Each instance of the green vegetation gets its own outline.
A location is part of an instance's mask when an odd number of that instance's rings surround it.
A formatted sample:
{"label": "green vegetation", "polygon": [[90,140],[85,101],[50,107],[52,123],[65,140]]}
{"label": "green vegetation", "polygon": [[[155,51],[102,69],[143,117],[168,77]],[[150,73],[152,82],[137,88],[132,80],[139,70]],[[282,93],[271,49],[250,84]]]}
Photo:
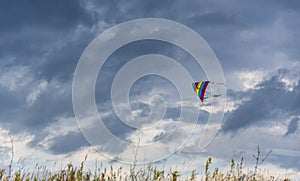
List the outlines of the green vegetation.
{"label": "green vegetation", "polygon": [[[6,170],[2,169],[0,171],[0,181],[7,181],[11,180],[16,181],[32,181],[30,180],[39,181],[124,181],[177,181],[181,180],[186,181],[228,181],[273,181],[278,180],[289,181],[289,178],[276,178],[271,176],[267,177],[262,173],[260,173],[254,170],[254,174],[250,175],[246,175],[243,171],[242,164],[242,159],[240,164],[236,164],[234,160],[231,160],[230,169],[225,173],[221,173],[218,168],[214,168],[212,173],[210,173],[210,167],[213,161],[211,157],[209,157],[206,162],[205,167],[205,174],[197,174],[194,170],[189,176],[183,177],[180,173],[180,171],[171,171],[167,172],[164,170],[158,170],[150,165],[145,169],[135,170],[135,167],[131,167],[129,173],[123,172],[121,167],[115,170],[111,167],[110,169],[98,169],[94,171],[84,171],[84,165],[85,161],[81,162],[81,164],[78,168],[71,164],[67,164],[65,168],[59,171],[60,172],[53,173],[45,167],[41,167],[36,171],[31,173],[20,170],[9,176],[9,171],[6,175]],[[257,164],[255,168],[257,169]]]}
{"label": "green vegetation", "polygon": [[[12,148],[12,158],[8,170],[2,169],[0,167],[0,181],[72,181],[276,181],[274,180],[291,181],[287,178],[279,178],[272,176],[266,176],[265,174],[258,171],[258,166],[265,161],[271,152],[270,150],[261,160],[261,154],[259,146],[257,148],[257,154],[252,156],[255,158],[255,165],[251,175],[243,170],[243,156],[241,159],[240,163],[236,164],[234,159],[231,159],[230,167],[227,171],[223,173],[219,171],[219,168],[210,168],[213,162],[213,158],[209,156],[204,166],[205,172],[206,173],[198,174],[195,170],[187,176],[182,175],[179,170],[173,170],[167,171],[158,169],[152,165],[148,165],[141,169],[137,169],[137,162],[136,158],[138,150],[138,146],[135,155],[135,160],[133,165],[129,167],[129,172],[123,171],[123,166],[115,170],[111,165],[110,169],[103,168],[92,171],[91,170],[85,171],[84,169],[84,165],[87,159],[87,155],[81,163],[79,167],[77,167],[70,163],[66,165],[66,167],[56,172],[50,170],[45,166],[38,166],[36,171],[30,172],[22,170],[21,169],[13,173],[12,170],[12,165],[14,153]],[[200,163],[199,167],[201,167]]]}

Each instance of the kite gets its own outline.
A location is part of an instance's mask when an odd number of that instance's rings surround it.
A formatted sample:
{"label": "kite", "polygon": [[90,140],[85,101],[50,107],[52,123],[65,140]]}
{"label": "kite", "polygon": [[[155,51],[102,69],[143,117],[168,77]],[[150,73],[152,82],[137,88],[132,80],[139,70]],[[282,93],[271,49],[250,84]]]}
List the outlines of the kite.
{"label": "kite", "polygon": [[208,96],[204,95],[206,94],[206,90],[209,84],[219,84],[226,85],[223,83],[208,81],[202,81],[200,82],[193,82],[192,85],[195,92],[198,96],[200,98],[201,102],[204,102],[205,99],[212,97],[218,97],[222,95],[218,94]]}

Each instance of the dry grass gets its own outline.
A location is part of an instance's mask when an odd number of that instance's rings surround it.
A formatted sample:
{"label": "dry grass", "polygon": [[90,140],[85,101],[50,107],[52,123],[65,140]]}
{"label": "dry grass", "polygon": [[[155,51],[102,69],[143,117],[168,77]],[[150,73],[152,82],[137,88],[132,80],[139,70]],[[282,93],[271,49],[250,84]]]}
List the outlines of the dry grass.
{"label": "dry grass", "polygon": [[136,158],[138,150],[138,146],[135,155],[135,160],[133,165],[129,166],[128,173],[124,171],[122,166],[115,170],[111,165],[110,169],[102,168],[97,168],[93,171],[89,170],[85,172],[84,165],[87,159],[87,155],[78,167],[70,163],[68,164],[62,169],[60,171],[54,172],[49,169],[45,166],[37,166],[35,171],[29,172],[21,169],[15,172],[12,172],[12,164],[14,155],[13,142],[11,140],[12,147],[11,160],[7,170],[0,168],[0,181],[76,181],[182,181],[247,181],[276,181],[274,180],[291,181],[287,178],[276,178],[273,176],[266,176],[266,174],[258,172],[258,166],[265,161],[271,152],[270,150],[261,160],[261,154],[259,146],[257,148],[257,154],[253,156],[256,162],[251,175],[247,174],[243,169],[243,157],[238,165],[235,160],[231,159],[230,167],[227,171],[223,173],[219,171],[219,168],[210,168],[212,161],[211,157],[208,158],[204,166],[206,173],[198,174],[194,171],[188,176],[181,175],[180,170],[167,171],[158,169],[150,164],[141,169],[138,169],[136,164],[137,162]]}
{"label": "dry grass", "polygon": [[[0,169],[0,181],[7,181],[11,180],[16,181],[32,181],[30,180],[39,181],[107,181],[177,181],[181,180],[186,181],[205,181],[249,181],[271,181],[280,180],[289,181],[289,178],[276,178],[271,176],[267,177],[257,171],[257,164],[253,171],[254,174],[250,175],[244,173],[242,165],[242,160],[239,164],[235,164],[235,160],[231,160],[229,171],[225,173],[221,173],[218,168],[209,168],[212,163],[212,159],[213,158],[209,157],[204,165],[205,169],[205,173],[201,174],[197,174],[194,170],[189,176],[182,176],[179,171],[171,171],[159,170],[154,167],[150,165],[143,169],[137,170],[135,166],[131,166],[129,173],[124,172],[122,167],[115,169],[111,167],[110,169],[99,169],[92,171],[84,171],[84,165],[85,161],[81,162],[81,166],[77,167],[71,164],[67,164],[65,168],[53,173],[44,166],[38,167],[37,171],[29,172],[20,170],[13,173],[12,175],[4,169]],[[208,170],[214,170],[212,173]]]}

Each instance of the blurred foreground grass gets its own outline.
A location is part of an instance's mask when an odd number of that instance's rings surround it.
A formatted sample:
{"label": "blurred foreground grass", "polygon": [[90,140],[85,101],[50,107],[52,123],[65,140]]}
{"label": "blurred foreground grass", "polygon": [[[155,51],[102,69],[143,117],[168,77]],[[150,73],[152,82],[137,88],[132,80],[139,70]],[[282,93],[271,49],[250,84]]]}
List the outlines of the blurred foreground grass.
{"label": "blurred foreground grass", "polygon": [[[154,167],[149,165],[143,169],[136,169],[135,165],[130,166],[130,170],[128,173],[124,171],[122,166],[116,169],[112,167],[108,169],[100,169],[84,171],[84,165],[85,161],[81,162],[81,166],[76,166],[71,164],[67,164],[64,169],[57,172],[53,172],[45,167],[42,167],[37,170],[32,172],[28,172],[21,170],[11,173],[11,170],[0,169],[0,181],[11,181],[9,180],[18,181],[89,181],[182,181],[230,181],[272,181],[279,180],[288,181],[291,179],[285,178],[276,178],[272,176],[266,176],[262,173],[258,172],[257,165],[255,167],[252,171],[252,174],[250,175],[244,172],[242,166],[243,158],[239,164],[236,164],[234,160],[231,160],[230,167],[227,172],[223,173],[219,171],[219,168],[209,168],[212,163],[212,159],[210,156],[203,167],[205,167],[205,173],[199,174],[194,171],[191,172],[189,176],[182,176],[180,170],[171,171],[159,170]],[[214,170],[211,174],[210,170]]]}

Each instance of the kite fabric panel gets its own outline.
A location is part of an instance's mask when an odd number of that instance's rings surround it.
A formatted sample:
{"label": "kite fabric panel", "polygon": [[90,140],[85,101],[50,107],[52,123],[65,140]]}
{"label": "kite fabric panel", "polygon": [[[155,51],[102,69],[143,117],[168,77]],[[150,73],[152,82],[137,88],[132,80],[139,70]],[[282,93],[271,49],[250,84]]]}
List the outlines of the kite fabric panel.
{"label": "kite fabric panel", "polygon": [[205,96],[206,90],[209,84],[223,84],[224,86],[224,83],[215,82],[207,81],[202,81],[198,82],[193,82],[192,85],[195,92],[198,96],[200,98],[201,102],[204,102],[205,99],[212,97],[218,97],[222,95],[217,95]]}

